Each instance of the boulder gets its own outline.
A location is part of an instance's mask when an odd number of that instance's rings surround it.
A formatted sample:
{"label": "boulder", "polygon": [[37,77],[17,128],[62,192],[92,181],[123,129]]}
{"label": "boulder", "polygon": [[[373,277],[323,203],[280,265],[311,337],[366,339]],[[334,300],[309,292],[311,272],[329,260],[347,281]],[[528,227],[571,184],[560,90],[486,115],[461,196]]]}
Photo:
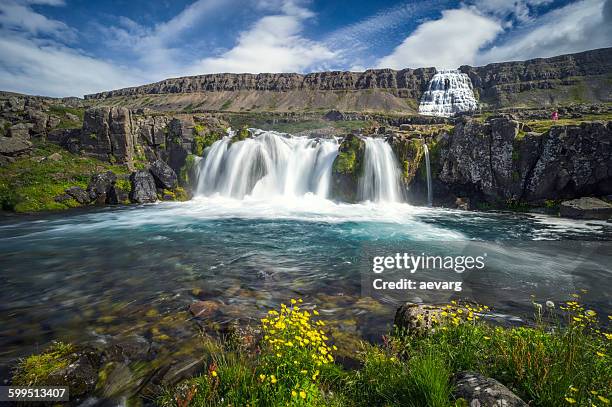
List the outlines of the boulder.
{"label": "boulder", "polygon": [[471,209],[470,204],[470,199],[465,197],[457,197],[455,201],[456,208],[462,210],[469,210]]}
{"label": "boulder", "polygon": [[212,316],[219,310],[220,304],[217,302],[209,300],[203,301],[198,301],[191,304],[189,308],[190,311],[194,317],[207,318]]}
{"label": "boulder", "polygon": [[68,385],[70,389],[70,397],[71,399],[89,394],[94,390],[98,377],[98,371],[100,364],[100,356],[95,350],[81,350],[72,356],[74,360],[64,368],[54,372],[50,375],[49,382],[54,383]]}
{"label": "boulder", "polygon": [[33,109],[28,109],[27,114],[30,122],[33,123],[32,132],[36,134],[43,134],[46,132],[48,124],[49,116],[41,111]]}
{"label": "boulder", "polygon": [[62,155],[60,153],[56,152],[46,157],[47,160],[56,161],[56,162],[61,160],[62,159]]}
{"label": "boulder", "polygon": [[156,188],[154,179],[150,172],[142,170],[133,172],[130,176],[131,187],[130,200],[136,203],[146,203],[155,202],[157,198]]}
{"label": "boulder", "polygon": [[394,320],[394,325],[408,334],[421,334],[426,333],[434,327],[433,317],[439,320],[440,313],[443,311],[441,307],[433,305],[419,304],[407,302],[400,307],[396,312]]}
{"label": "boulder", "polygon": [[13,138],[18,138],[27,140],[30,139],[30,130],[33,126],[29,123],[19,123],[14,125],[9,128],[9,136]]}
{"label": "boulder", "polygon": [[22,138],[10,137],[0,137],[0,155],[14,156],[23,154],[29,151],[32,147],[32,143]]}
{"label": "boulder", "polygon": [[153,176],[155,180],[156,185],[160,188],[165,189],[174,189],[178,184],[178,178],[174,170],[167,164],[161,160],[157,160],[153,162],[149,170]]}
{"label": "boulder", "polygon": [[78,116],[68,112],[66,114],[66,118],[74,122],[79,122],[80,120],[80,118]]}
{"label": "boulder", "polygon": [[91,200],[90,195],[84,190],[80,187],[76,186],[74,186],[65,190],[65,193],[75,199],[78,203],[83,205],[89,203]]}
{"label": "boulder", "polygon": [[505,386],[494,379],[486,377],[476,372],[460,372],[455,375],[454,379],[455,389],[453,394],[456,399],[465,399],[470,407],[527,407],[528,405]]}
{"label": "boulder", "polygon": [[106,171],[108,172],[93,175],[87,188],[87,192],[91,200],[99,204],[111,203],[114,187],[117,179],[116,175],[111,171]]}
{"label": "boulder", "polygon": [[591,219],[606,220],[612,218],[612,204],[609,203],[597,198],[591,197],[583,197],[581,198],[562,202],[559,209],[560,216],[579,219]]}

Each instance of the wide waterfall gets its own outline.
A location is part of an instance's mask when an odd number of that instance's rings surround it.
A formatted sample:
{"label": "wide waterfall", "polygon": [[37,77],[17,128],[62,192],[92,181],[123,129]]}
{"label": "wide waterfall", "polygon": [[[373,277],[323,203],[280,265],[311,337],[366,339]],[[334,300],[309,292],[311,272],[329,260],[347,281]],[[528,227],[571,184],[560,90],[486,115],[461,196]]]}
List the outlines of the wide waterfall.
{"label": "wide waterfall", "polygon": [[358,195],[361,200],[367,200],[375,202],[400,202],[404,199],[401,187],[401,174],[399,165],[390,145],[386,140],[379,138],[365,138],[365,145],[364,168],[363,174],[359,181],[359,188]]}
{"label": "wide waterfall", "polygon": [[202,195],[218,195],[241,199],[248,195],[255,198],[266,199],[276,196],[296,197],[311,193],[326,199],[329,191],[332,164],[338,153],[338,143],[336,139],[314,139],[303,137],[294,137],[272,131],[254,130],[253,137],[233,143],[231,137],[226,137],[214,143],[205,153],[205,157],[200,163],[196,193]]}
{"label": "wide waterfall", "polygon": [[[272,131],[252,130],[252,137],[239,141],[234,141],[231,136],[225,137],[206,149],[204,156],[198,163],[196,194],[207,196],[216,195],[239,199],[249,196],[256,199],[267,200],[277,197],[290,198],[301,197],[308,193],[324,199],[329,199],[333,163],[338,153],[338,140],[334,138],[316,138],[298,137]],[[398,162],[389,144],[382,138],[364,138],[365,152],[363,159],[363,172],[358,181],[357,194],[360,200],[376,202],[401,202],[403,198],[400,179],[401,174]]]}
{"label": "wide waterfall", "polygon": [[473,111],[478,109],[478,104],[474,96],[472,85],[469,77],[465,74],[457,70],[445,70],[436,73],[430,81],[428,89],[422,96],[419,108],[419,114],[448,117],[457,113]]}

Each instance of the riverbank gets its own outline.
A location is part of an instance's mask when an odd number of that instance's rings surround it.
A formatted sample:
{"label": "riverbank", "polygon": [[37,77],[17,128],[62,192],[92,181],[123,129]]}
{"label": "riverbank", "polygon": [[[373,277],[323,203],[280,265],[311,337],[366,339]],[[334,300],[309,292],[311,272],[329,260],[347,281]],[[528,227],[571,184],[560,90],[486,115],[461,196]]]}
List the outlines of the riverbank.
{"label": "riverbank", "polygon": [[[484,306],[454,302],[440,306],[404,305],[396,313],[394,330],[377,345],[359,341],[349,347],[338,330],[330,329],[320,307],[295,298],[264,315],[253,325],[237,325],[216,339],[204,333],[194,338],[201,353],[190,356],[178,363],[151,359],[144,342],[119,342],[100,349],[57,342],[41,354],[28,357],[18,364],[13,377],[13,385],[71,385],[72,405],[79,400],[98,400],[108,398],[137,405],[143,402],[164,406],[213,405],[380,406],[394,404],[421,406],[468,406],[477,401],[483,405],[499,403],[510,406],[608,405],[612,391],[612,366],[609,360],[612,334],[601,327],[609,326],[608,316],[600,316],[580,303],[580,294],[574,294],[572,299],[563,303],[534,303],[534,321],[527,325],[511,327],[491,323],[492,310]],[[197,321],[207,320],[212,310],[204,303],[191,308]],[[130,360],[143,356],[147,360]]]}

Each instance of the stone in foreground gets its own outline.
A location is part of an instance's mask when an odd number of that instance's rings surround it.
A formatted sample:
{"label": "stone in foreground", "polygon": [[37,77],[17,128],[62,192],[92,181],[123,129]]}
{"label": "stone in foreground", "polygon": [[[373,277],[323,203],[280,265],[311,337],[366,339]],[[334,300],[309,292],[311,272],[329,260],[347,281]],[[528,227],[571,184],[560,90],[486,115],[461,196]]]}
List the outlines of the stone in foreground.
{"label": "stone in foreground", "polygon": [[457,399],[461,398],[467,401],[469,407],[527,407],[528,405],[505,386],[496,380],[491,378],[486,377],[476,372],[459,372],[454,376],[455,388],[453,394]]}
{"label": "stone in foreground", "polygon": [[560,216],[578,219],[587,219],[606,220],[612,218],[612,204],[606,202],[600,199],[591,197],[585,197],[577,199],[562,202],[560,206]]}

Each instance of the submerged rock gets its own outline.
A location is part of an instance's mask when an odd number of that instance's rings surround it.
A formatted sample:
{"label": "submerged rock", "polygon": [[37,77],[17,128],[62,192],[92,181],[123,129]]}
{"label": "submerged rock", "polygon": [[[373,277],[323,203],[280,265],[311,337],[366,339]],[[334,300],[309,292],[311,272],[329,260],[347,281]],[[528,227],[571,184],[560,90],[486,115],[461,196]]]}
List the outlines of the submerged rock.
{"label": "submerged rock", "polygon": [[609,203],[597,198],[591,197],[585,197],[581,198],[562,202],[559,209],[560,216],[579,219],[591,219],[606,220],[612,218],[612,204]]}
{"label": "submerged rock", "polygon": [[157,160],[153,162],[149,170],[153,176],[156,184],[159,188],[164,189],[171,189],[175,188],[178,184],[178,178],[174,170],[167,164],[161,160]]}
{"label": "submerged rock", "polygon": [[210,317],[214,315],[218,310],[220,305],[216,301],[207,300],[205,301],[198,301],[191,304],[189,308],[190,312],[196,317]]}
{"label": "submerged rock", "polygon": [[476,372],[460,372],[454,376],[455,385],[455,389],[453,394],[457,399],[462,398],[467,401],[470,407],[524,407],[528,405],[505,386],[494,379],[486,377]]}
{"label": "submerged rock", "polygon": [[157,201],[157,196],[155,182],[153,176],[147,171],[142,170],[131,173],[130,178],[131,186],[130,201],[137,203],[149,203]]}

